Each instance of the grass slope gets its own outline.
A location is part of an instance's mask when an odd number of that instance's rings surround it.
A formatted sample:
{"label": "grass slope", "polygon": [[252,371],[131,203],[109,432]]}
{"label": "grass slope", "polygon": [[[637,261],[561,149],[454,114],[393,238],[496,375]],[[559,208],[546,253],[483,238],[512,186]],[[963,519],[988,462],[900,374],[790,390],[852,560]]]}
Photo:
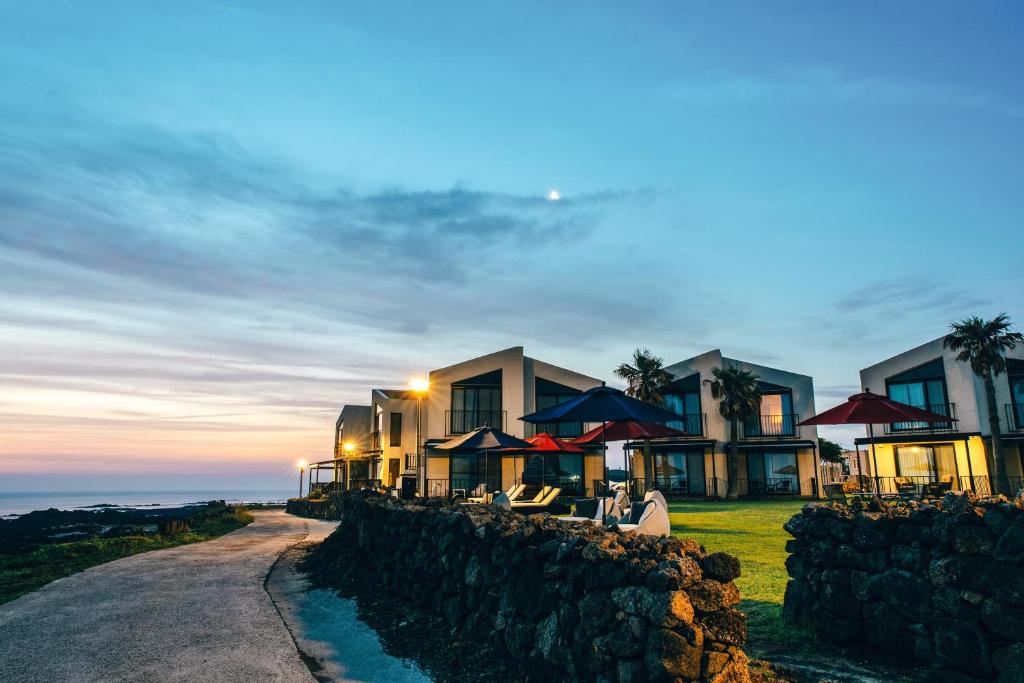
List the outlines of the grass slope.
{"label": "grass slope", "polygon": [[782,528],[783,524],[804,505],[806,501],[785,500],[781,501],[696,501],[674,502],[669,504],[673,535],[694,539],[710,552],[723,551],[738,557],[741,562],[742,575],[736,582],[743,598],[740,608],[747,613],[750,640],[747,646],[748,653],[763,656],[776,652],[807,648],[812,641],[807,633],[781,623],[781,608],[787,580],[785,543],[790,537]]}
{"label": "grass slope", "polygon": [[0,554],[0,605],[11,601],[52,581],[100,564],[139,553],[212,539],[249,524],[254,519],[245,509],[229,507],[212,514],[208,513],[195,520],[189,532],[171,535],[131,536],[104,539],[100,538],[48,545],[29,552]]}

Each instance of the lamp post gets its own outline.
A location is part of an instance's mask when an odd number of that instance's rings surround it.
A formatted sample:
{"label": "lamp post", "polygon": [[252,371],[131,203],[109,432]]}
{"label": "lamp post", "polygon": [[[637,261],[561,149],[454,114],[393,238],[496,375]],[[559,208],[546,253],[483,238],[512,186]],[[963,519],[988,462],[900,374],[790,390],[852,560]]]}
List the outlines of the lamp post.
{"label": "lamp post", "polygon": [[346,457],[345,459],[344,472],[344,490],[351,490],[350,477],[350,458],[355,449],[355,443],[348,441],[343,444],[343,450]]}
{"label": "lamp post", "polygon": [[303,482],[305,469],[307,464],[305,460],[297,460],[297,466],[299,470],[300,475],[299,484],[299,497],[302,497],[303,486]]}
{"label": "lamp post", "polygon": [[[421,412],[422,398],[426,395],[429,390],[429,380],[422,378],[415,378],[410,383],[410,389],[416,397],[416,449],[417,477],[422,481],[421,496],[426,497],[427,493],[426,466],[425,459],[421,455]],[[422,469],[422,477],[419,471]]]}

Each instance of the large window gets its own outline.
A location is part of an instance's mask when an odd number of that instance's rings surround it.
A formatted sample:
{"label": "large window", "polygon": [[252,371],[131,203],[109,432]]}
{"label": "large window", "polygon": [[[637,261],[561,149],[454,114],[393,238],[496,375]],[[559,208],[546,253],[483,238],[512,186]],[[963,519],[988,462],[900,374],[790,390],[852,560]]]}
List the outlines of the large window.
{"label": "large window", "polygon": [[468,495],[487,491],[492,492],[501,488],[501,456],[496,454],[453,454],[450,458],[450,490],[461,489]]}
{"label": "large window", "polygon": [[[541,410],[552,407],[569,400],[579,395],[582,391],[538,377],[535,381],[535,396],[536,410]],[[537,423],[534,428],[535,433],[546,432],[558,437],[566,438],[580,436],[583,432],[583,423]]]}
{"label": "large window", "polygon": [[744,434],[749,437],[764,436],[791,436],[795,434],[795,424],[796,420],[793,411],[792,393],[788,391],[766,391],[761,394],[759,415],[746,420],[744,424]]}
{"label": "large window", "polygon": [[561,487],[565,493],[583,493],[585,488],[583,454],[551,454],[536,454],[528,456],[522,474],[522,483],[533,485],[551,485]]}
{"label": "large window", "polygon": [[461,434],[486,425],[505,430],[501,401],[501,371],[491,373],[452,384],[451,395],[451,409],[449,415],[449,434]]}
{"label": "large window", "polygon": [[[1016,362],[1010,365],[1010,373],[1009,380],[1011,393],[1010,418],[1011,422],[1010,429],[1019,430],[1024,430],[1024,368],[1020,367]],[[1023,366],[1024,362],[1017,361]]]}
{"label": "large window", "polygon": [[[889,399],[944,416],[951,416],[951,409],[947,397],[942,360],[938,359],[890,378],[887,382],[887,392]],[[947,423],[901,422],[890,425],[891,431],[918,431],[932,429],[948,429],[952,424]]]}
{"label": "large window", "polygon": [[402,447],[402,420],[403,414],[400,412],[391,412],[390,414],[389,447]]}
{"label": "large window", "polygon": [[799,473],[796,453],[792,451],[772,451],[763,453],[753,452],[747,452],[748,491],[753,494],[762,493],[799,493]]}
{"label": "large window", "polygon": [[680,494],[703,494],[705,490],[704,465],[704,455],[700,452],[665,452],[652,454],[653,472],[653,478],[657,487],[664,492]]}
{"label": "large window", "polygon": [[918,483],[948,481],[956,483],[956,474],[955,451],[952,444],[943,444],[924,446],[901,446],[896,448],[896,466],[898,475],[912,478]]}
{"label": "large window", "polygon": [[683,417],[679,420],[666,423],[668,426],[693,435],[701,435],[703,431],[699,392],[672,392],[664,394],[664,405],[666,409]]}

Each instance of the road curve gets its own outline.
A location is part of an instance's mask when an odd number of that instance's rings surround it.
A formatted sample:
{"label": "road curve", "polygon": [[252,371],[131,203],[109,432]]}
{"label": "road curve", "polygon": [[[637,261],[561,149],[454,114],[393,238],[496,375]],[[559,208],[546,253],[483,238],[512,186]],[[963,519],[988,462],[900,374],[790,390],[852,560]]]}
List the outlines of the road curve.
{"label": "road curve", "polygon": [[327,535],[335,523],[302,519],[277,511],[254,512],[255,521],[245,528],[210,541],[131,556],[62,579],[0,607],[0,680],[9,681],[314,681],[272,600],[264,589],[264,580],[278,557],[293,544]]}

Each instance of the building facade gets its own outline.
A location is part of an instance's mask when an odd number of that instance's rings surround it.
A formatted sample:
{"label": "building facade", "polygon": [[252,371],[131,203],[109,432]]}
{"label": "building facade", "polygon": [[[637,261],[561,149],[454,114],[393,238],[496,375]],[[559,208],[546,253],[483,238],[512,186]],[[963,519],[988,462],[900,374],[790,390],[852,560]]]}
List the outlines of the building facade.
{"label": "building facade", "polygon": [[[523,415],[557,404],[601,384],[601,380],[526,356],[523,347],[513,347],[429,372],[428,395],[423,399],[421,428],[425,455],[421,467],[420,492],[429,496],[459,493],[471,494],[476,491],[506,489],[519,482],[530,459],[500,454],[460,454],[434,449],[436,445],[481,426],[492,426],[522,439],[544,431],[567,439],[579,435],[589,426],[583,424],[531,425],[519,419]],[[568,455],[562,454],[536,466],[543,465],[565,491],[581,494],[592,490],[592,482],[601,478],[601,454]]]}
{"label": "building facade", "polygon": [[632,441],[625,446],[633,485],[638,491],[654,487],[671,495],[724,497],[729,490],[727,453],[731,426],[721,415],[707,380],[712,379],[712,369],[720,367],[738,367],[757,375],[762,393],[759,415],[739,425],[739,451],[735,489],[740,496],[797,495],[812,497],[820,495],[820,470],[818,460],[816,427],[798,427],[799,422],[815,414],[813,380],[808,376],[725,357],[717,349],[666,367],[675,379],[665,395],[665,407],[679,414],[679,421],[667,425],[686,433],[683,437],[652,440],[647,445]]}
{"label": "building facade", "polygon": [[[948,485],[952,490],[972,490],[983,495],[992,491],[987,454],[991,438],[988,409],[983,381],[973,373],[969,365],[956,359],[957,354],[944,348],[941,337],[860,371],[861,387],[897,401],[949,417],[949,422],[933,423],[906,422],[872,426],[874,447],[873,454],[868,437],[855,440],[863,470],[880,492],[893,493],[903,483]],[[1007,356],[1008,372],[996,378],[997,411],[1003,436],[1002,448],[1007,474],[1016,489],[1024,480],[1024,451],[1024,349],[1017,348]]]}

